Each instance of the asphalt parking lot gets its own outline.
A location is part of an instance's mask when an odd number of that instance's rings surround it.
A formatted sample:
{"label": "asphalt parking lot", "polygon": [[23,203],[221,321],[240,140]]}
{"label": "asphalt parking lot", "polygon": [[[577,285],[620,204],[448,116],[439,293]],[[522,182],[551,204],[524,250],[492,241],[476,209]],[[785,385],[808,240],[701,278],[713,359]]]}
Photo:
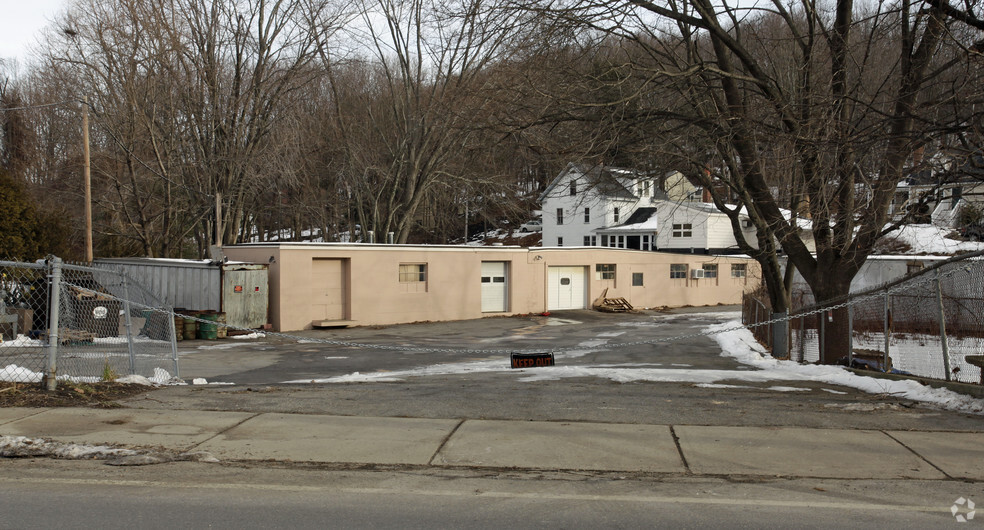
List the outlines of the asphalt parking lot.
{"label": "asphalt parking lot", "polygon": [[[757,370],[723,354],[717,341],[705,336],[655,343],[647,342],[693,334],[737,318],[734,307],[677,310],[671,313],[614,314],[585,311],[452,322],[297,332],[294,338],[271,336],[258,340],[190,341],[179,343],[182,379],[204,378],[212,384],[166,387],[127,401],[125,406],[141,408],[299,413],[353,416],[592,422],[650,424],[976,431],[984,430],[979,416],[944,410],[888,394],[873,394],[825,382],[748,377]],[[556,367],[509,369],[510,351],[556,351]],[[400,349],[330,344],[321,341],[345,341]]]}

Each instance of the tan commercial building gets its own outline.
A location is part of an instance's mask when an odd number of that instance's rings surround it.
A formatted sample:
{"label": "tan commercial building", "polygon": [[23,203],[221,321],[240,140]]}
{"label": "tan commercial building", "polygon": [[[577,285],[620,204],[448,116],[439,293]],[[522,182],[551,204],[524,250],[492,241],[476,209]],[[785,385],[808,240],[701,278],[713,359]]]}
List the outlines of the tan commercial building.
{"label": "tan commercial building", "polygon": [[759,275],[757,262],[744,257],[696,255],[584,247],[558,248],[481,247],[349,244],[339,243],[263,243],[224,247],[225,255],[232,260],[269,264],[270,320],[276,330],[284,331],[341,325],[379,325],[425,321],[447,321],[592,307],[593,302],[602,296],[624,298],[637,308],[696,306],[740,303],[743,292],[757,286]]}

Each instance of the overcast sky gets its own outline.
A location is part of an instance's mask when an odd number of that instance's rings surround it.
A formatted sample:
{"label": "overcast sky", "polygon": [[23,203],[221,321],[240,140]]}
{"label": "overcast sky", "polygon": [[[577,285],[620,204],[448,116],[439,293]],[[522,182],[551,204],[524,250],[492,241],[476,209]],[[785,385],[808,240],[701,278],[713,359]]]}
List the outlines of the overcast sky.
{"label": "overcast sky", "polygon": [[42,28],[47,25],[48,21],[66,5],[68,0],[0,0],[0,53],[0,57],[7,58],[16,58],[22,65],[26,59],[28,46],[33,44]]}

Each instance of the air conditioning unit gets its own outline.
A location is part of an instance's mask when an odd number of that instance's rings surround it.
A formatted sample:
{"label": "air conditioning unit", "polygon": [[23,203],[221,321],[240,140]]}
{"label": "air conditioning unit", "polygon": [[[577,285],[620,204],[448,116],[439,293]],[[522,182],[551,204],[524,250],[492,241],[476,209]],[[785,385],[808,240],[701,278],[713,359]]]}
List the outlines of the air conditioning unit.
{"label": "air conditioning unit", "polygon": [[691,278],[696,279],[704,278],[705,277],[705,273],[704,269],[700,268],[702,269],[691,269]]}

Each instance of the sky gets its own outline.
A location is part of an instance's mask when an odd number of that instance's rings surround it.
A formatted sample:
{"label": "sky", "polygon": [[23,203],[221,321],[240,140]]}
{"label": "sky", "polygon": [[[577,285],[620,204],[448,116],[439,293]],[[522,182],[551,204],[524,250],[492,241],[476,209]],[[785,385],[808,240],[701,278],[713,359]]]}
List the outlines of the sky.
{"label": "sky", "polygon": [[14,58],[23,66],[27,58],[27,48],[34,43],[41,31],[55,15],[67,5],[68,0],[0,0],[0,26],[0,58],[10,59]]}

